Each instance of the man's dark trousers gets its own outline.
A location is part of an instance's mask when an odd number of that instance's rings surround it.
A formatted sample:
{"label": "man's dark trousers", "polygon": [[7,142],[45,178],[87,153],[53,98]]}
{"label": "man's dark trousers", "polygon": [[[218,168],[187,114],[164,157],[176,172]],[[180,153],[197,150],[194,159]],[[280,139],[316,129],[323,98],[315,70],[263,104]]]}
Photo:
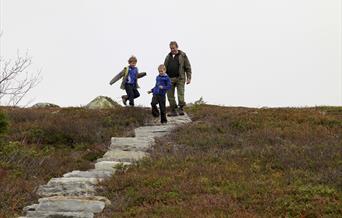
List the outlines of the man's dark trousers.
{"label": "man's dark trousers", "polygon": [[159,111],[157,107],[157,104],[159,104],[160,111],[161,123],[167,123],[166,112],[166,99],[165,95],[153,95],[152,101],[151,103],[152,109],[152,113],[155,117],[159,116]]}
{"label": "man's dark trousers", "polygon": [[140,95],[139,91],[137,89],[135,85],[126,83],[125,85],[125,89],[128,97],[129,103],[129,105],[134,106],[134,99],[139,97]]}

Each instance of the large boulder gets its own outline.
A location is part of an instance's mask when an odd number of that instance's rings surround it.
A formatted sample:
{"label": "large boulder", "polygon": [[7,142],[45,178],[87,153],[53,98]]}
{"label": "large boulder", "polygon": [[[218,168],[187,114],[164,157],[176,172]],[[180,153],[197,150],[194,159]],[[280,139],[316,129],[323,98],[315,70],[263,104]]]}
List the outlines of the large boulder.
{"label": "large boulder", "polygon": [[49,103],[37,103],[33,105],[32,108],[59,108],[61,107],[55,104]]}
{"label": "large boulder", "polygon": [[99,96],[97,97],[85,106],[86,108],[93,109],[106,109],[120,107],[120,105],[109,97],[105,96]]}

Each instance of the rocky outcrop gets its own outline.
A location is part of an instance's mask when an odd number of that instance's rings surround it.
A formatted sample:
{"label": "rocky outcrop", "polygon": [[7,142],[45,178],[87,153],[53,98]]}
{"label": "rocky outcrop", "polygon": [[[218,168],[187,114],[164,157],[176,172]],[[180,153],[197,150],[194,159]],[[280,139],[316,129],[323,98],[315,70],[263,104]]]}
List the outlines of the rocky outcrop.
{"label": "rocky outcrop", "polygon": [[113,108],[120,107],[120,105],[109,97],[103,96],[99,96],[97,97],[85,106],[86,108],[93,109],[108,109]]}

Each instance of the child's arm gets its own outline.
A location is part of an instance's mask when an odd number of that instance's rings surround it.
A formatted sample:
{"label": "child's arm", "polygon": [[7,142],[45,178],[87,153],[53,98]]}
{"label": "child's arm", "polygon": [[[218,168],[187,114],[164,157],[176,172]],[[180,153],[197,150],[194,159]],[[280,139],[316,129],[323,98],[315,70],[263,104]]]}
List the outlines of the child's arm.
{"label": "child's arm", "polygon": [[153,89],[155,88],[152,89],[146,92],[149,93],[147,94],[153,93]]}
{"label": "child's arm", "polygon": [[121,72],[116,75],[110,82],[109,84],[111,85],[118,81],[119,79],[123,77],[125,72],[125,67]]}
{"label": "child's arm", "polygon": [[162,88],[165,90],[166,90],[166,91],[171,89],[171,81],[169,77],[167,77],[166,80],[166,86]]}
{"label": "child's arm", "polygon": [[142,72],[137,74],[137,78],[141,78],[147,75],[147,73],[146,72]]}

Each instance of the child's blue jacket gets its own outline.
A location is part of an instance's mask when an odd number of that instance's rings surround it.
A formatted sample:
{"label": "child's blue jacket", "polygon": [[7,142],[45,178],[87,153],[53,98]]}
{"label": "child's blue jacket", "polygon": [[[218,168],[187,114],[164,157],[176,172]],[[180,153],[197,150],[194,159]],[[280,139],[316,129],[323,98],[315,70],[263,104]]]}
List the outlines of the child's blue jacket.
{"label": "child's blue jacket", "polygon": [[[154,96],[155,95],[165,95],[168,90],[171,89],[171,81],[167,74],[163,75],[158,75],[156,78],[156,83],[155,87],[151,90]],[[160,86],[164,87],[161,90]]]}
{"label": "child's blue jacket", "polygon": [[138,69],[137,67],[130,67],[129,65],[128,70],[128,75],[126,81],[126,83],[131,84],[135,86],[136,86],[137,81]]}

